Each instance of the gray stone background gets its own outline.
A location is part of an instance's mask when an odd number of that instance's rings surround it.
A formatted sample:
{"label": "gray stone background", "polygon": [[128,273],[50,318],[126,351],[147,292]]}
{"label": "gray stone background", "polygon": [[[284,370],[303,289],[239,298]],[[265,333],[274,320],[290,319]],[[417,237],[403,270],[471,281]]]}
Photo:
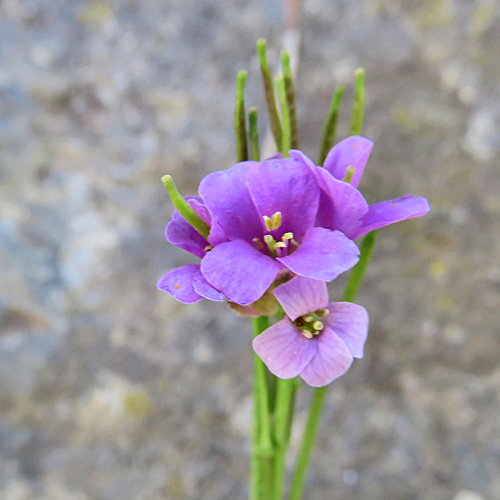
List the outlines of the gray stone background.
{"label": "gray stone background", "polygon": [[[232,119],[235,75],[242,66],[250,71],[247,104],[263,107],[254,43],[259,36],[267,37],[272,64],[277,62],[284,27],[279,2],[259,0],[94,0],[1,0],[0,9],[0,499],[4,500],[238,500],[246,498],[251,404],[250,322],[232,314],[224,304],[204,302],[186,307],[155,289],[156,280],[171,267],[190,262],[190,255],[165,243],[162,232],[173,208],[158,178],[170,172],[185,195],[195,193],[199,180],[209,172],[233,165]],[[500,224],[500,4],[494,0],[304,0],[300,75],[297,84],[302,150],[316,156],[323,118],[336,81],[348,83],[339,138],[345,137],[354,68],[364,65],[367,75],[366,136],[376,142],[361,188],[370,202],[413,193],[428,197],[434,209],[427,217],[381,230],[371,266],[357,300],[371,312],[370,334],[364,359],[331,386],[306,488],[308,500],[500,500],[500,398],[499,394]],[[311,392],[305,387],[300,394],[291,451],[296,451]],[[330,288],[333,299],[341,296],[341,279]]]}

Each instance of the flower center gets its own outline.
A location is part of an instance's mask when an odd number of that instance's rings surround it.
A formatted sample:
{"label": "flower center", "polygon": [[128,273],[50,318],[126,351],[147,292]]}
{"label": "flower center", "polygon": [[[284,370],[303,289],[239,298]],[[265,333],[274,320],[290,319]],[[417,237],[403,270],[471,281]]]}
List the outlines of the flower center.
{"label": "flower center", "polygon": [[259,250],[263,249],[267,246],[273,258],[280,257],[287,256],[290,243],[297,247],[298,245],[292,232],[287,232],[283,234],[280,241],[276,241],[275,237],[271,233],[281,227],[282,223],[282,216],[281,212],[277,211],[271,217],[267,216],[263,216],[266,229],[268,233],[263,236],[264,243],[260,238],[253,238],[253,241]]}
{"label": "flower center", "polygon": [[320,309],[305,315],[298,317],[293,323],[300,331],[301,329],[301,334],[307,338],[311,339],[319,335],[324,328],[324,325],[320,318],[327,315],[329,313],[328,309]]}

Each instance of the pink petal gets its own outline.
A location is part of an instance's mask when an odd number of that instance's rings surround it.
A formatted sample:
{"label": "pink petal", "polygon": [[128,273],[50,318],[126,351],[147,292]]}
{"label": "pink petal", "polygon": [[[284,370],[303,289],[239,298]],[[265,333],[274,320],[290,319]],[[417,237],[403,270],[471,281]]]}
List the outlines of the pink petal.
{"label": "pink petal", "polygon": [[287,316],[293,321],[300,316],[307,314],[316,310],[325,308],[328,301],[328,292],[326,283],[318,280],[296,276],[291,280],[279,286],[274,290],[274,294],[282,306]]}
{"label": "pink petal", "polygon": [[273,374],[280,378],[285,379],[293,378],[299,374],[314,356],[317,350],[317,344],[316,339],[309,339],[303,336],[297,328],[292,324],[288,318],[284,319],[273,325],[267,329],[253,340],[253,348]]}
{"label": "pink petal", "polygon": [[347,302],[333,302],[328,304],[329,314],[322,319],[323,323],[336,333],[345,343],[353,356],[357,358],[362,358],[365,343],[367,339],[369,318],[366,309],[359,305]]}
{"label": "pink petal", "polygon": [[306,383],[314,387],[320,387],[328,384],[346,372],[352,364],[353,357],[343,340],[327,327],[313,340],[318,340],[318,346],[316,354],[300,374],[300,375]]}

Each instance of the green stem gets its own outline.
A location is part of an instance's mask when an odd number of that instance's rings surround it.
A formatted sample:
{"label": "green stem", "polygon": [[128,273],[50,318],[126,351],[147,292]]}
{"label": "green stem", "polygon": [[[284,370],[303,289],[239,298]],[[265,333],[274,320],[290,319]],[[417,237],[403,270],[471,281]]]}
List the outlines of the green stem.
{"label": "green stem", "polygon": [[365,76],[363,68],[358,68],[355,73],[355,94],[353,102],[351,118],[351,122],[350,135],[360,135],[361,133],[363,121],[365,98]]}
{"label": "green stem", "polygon": [[291,148],[291,133],[290,112],[286,94],[285,82],[283,76],[277,76],[276,81],[277,87],[280,104],[282,120],[282,149],[284,158],[289,156],[289,151]]}
{"label": "green stem", "polygon": [[[309,463],[316,437],[317,430],[327,392],[328,385],[315,389],[312,399],[308,417],[302,440],[296,462],[290,489],[289,500],[300,500],[302,493]],[[366,235],[361,245],[361,251],[360,260],[352,270],[344,293],[343,300],[352,302],[354,300],[372,255],[374,246],[376,239],[376,230]]]}
{"label": "green stem", "polygon": [[342,299],[343,301],[352,302],[354,301],[363,279],[365,273],[371,259],[376,241],[378,231],[376,230],[367,234],[364,238],[360,246],[360,260],[352,270],[345,288]]}
{"label": "green stem", "polygon": [[258,114],[257,113],[257,108],[253,107],[249,109],[249,135],[252,154],[252,161],[260,161],[259,138],[258,134],[257,119]]}
{"label": "green stem", "polygon": [[246,129],[246,116],[244,98],[244,92],[247,73],[245,70],[239,70],[237,77],[235,109],[235,120],[234,120],[236,144],[236,154],[237,162],[245,161],[248,160],[248,151]]}
{"label": "green stem", "polygon": [[[260,358],[254,354],[253,398],[254,402],[252,438],[252,453],[250,481],[250,500],[272,500],[272,462],[273,448],[271,439],[269,407],[266,372],[267,368]],[[269,319],[266,315],[252,320],[254,338],[264,331],[269,325]]]}
{"label": "green stem", "polygon": [[206,239],[209,236],[210,228],[205,222],[193,209],[189,204],[182,196],[177,189],[171,176],[169,175],[164,175],[161,179],[168,192],[174,206],[186,221],[200,234]]}
{"label": "green stem", "polygon": [[274,460],[273,478],[274,482],[274,500],[280,500],[282,495],[284,472],[285,474],[285,463],[286,453],[290,438],[293,420],[295,401],[295,395],[299,385],[298,379],[278,379],[277,388],[275,417],[274,430],[274,439],[276,450]]}
{"label": "green stem", "polygon": [[298,149],[299,146],[298,141],[298,123],[296,107],[295,91],[293,81],[290,64],[290,57],[288,51],[282,51],[281,58],[283,70],[283,75],[287,100],[289,109],[291,134],[291,149]]}
{"label": "green stem", "polygon": [[334,92],[328,114],[323,129],[318,165],[322,166],[328,153],[332,147],[335,139],[336,129],[338,121],[340,106],[344,90],[344,85],[337,85]]}
{"label": "green stem", "polygon": [[273,81],[267,58],[266,49],[266,40],[261,38],[257,42],[257,48],[262,76],[266,103],[268,111],[271,129],[276,145],[278,151],[282,151],[282,131],[275,98]]}

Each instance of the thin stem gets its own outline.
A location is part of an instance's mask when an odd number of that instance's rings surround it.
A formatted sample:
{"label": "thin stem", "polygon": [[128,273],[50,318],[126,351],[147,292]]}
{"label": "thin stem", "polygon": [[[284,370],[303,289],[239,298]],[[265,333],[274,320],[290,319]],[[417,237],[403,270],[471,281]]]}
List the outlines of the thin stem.
{"label": "thin stem", "polygon": [[376,230],[367,234],[364,238],[360,246],[360,260],[352,270],[345,288],[342,299],[343,301],[352,302],[354,301],[363,279],[365,273],[371,259],[376,241],[378,231]]}
{"label": "thin stem", "polygon": [[275,417],[274,434],[274,438],[276,449],[274,460],[273,478],[274,482],[274,500],[280,500],[282,495],[284,472],[285,474],[285,463],[286,453],[290,438],[294,412],[296,392],[299,386],[299,382],[295,379],[278,379],[277,388]]}
{"label": "thin stem", "polygon": [[[309,463],[316,437],[317,430],[327,392],[328,386],[326,386],[315,389],[312,399],[308,417],[301,444],[297,458],[290,488],[289,500],[300,500],[302,493]],[[354,300],[372,255],[374,246],[376,239],[376,230],[366,235],[361,245],[361,252],[360,259],[351,272],[343,297],[343,301],[352,301]]]}
{"label": "thin stem", "polygon": [[245,161],[248,160],[248,151],[246,129],[246,116],[244,98],[244,92],[247,73],[245,70],[239,70],[237,77],[235,109],[235,117],[234,124],[235,128],[236,152],[237,162]]}
{"label": "thin stem", "polygon": [[295,92],[290,64],[290,54],[286,51],[282,51],[281,56],[283,71],[283,79],[284,79],[286,95],[289,109],[291,134],[291,149],[298,149],[299,146],[298,141],[298,121],[297,117]]}
{"label": "thin stem", "polygon": [[358,68],[355,73],[355,94],[353,102],[351,118],[351,122],[350,135],[360,135],[361,133],[363,121],[365,98],[365,76],[363,68]]}
{"label": "thin stem", "polygon": [[290,112],[286,94],[285,82],[283,76],[277,76],[276,81],[277,87],[280,104],[282,120],[282,145],[283,157],[289,157],[289,151],[291,148],[291,133]]}
{"label": "thin stem", "polygon": [[206,239],[210,231],[210,227],[205,222],[193,209],[189,204],[182,196],[177,189],[171,176],[169,175],[164,175],[161,179],[168,192],[174,206],[186,221],[200,234]]}
{"label": "thin stem", "polygon": [[322,135],[318,165],[322,166],[330,149],[331,149],[334,143],[339,114],[340,106],[344,90],[344,86],[339,84],[335,89],[324,126]]}
{"label": "thin stem", "polygon": [[258,115],[257,108],[253,107],[249,109],[249,135],[252,154],[252,161],[260,161],[259,138],[258,134],[257,119]]}
{"label": "thin stem", "polygon": [[266,49],[266,40],[261,38],[257,42],[257,48],[262,76],[266,102],[269,116],[269,120],[272,132],[276,145],[278,151],[282,151],[282,131],[275,98],[273,81],[267,58]]}
{"label": "thin stem", "polygon": [[[254,367],[253,390],[254,407],[253,414],[252,445],[252,451],[250,487],[250,500],[272,500],[272,460],[273,448],[271,439],[269,407],[266,374],[267,369],[261,359],[256,355],[254,355]],[[269,319],[266,315],[252,320],[254,338],[265,330],[269,325]]]}

